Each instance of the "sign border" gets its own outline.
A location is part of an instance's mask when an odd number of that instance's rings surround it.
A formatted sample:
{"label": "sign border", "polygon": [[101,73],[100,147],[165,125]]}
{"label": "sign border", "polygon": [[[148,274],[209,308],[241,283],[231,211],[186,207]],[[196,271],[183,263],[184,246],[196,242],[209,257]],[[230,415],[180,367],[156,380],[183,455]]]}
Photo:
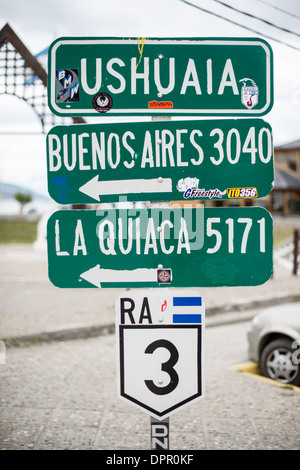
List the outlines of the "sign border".
{"label": "sign border", "polygon": [[[203,376],[204,372],[203,367],[203,349],[204,351],[203,332],[204,324],[169,324],[159,325],[151,324],[143,325],[139,324],[137,325],[119,324],[118,327],[119,334],[118,335],[118,350],[117,352],[120,366],[118,376],[118,386],[119,397],[131,402],[136,406],[145,409],[148,413],[153,414],[160,419],[164,419],[177,409],[184,406],[199,397],[204,397]],[[125,380],[124,369],[124,330],[129,328],[130,329],[183,329],[197,329],[197,337],[198,341],[197,348],[197,364],[198,376],[197,380],[198,388],[198,392],[192,396],[183,400],[175,405],[174,405],[162,412],[156,411],[153,407],[144,404],[138,400],[124,392],[125,385],[124,384]]]}
{"label": "sign border", "polygon": [[[229,189],[257,187],[255,173],[260,165],[260,180],[264,173],[264,179],[259,181],[259,190],[255,197],[262,198],[270,193],[274,185],[274,156],[272,127],[267,121],[260,117],[238,118],[218,118],[198,120],[194,117],[190,120],[148,121],[122,123],[118,122],[108,123],[92,123],[54,126],[48,133],[46,139],[47,169],[47,183],[49,196],[60,205],[81,204],[97,204],[101,202],[119,202],[120,197],[125,196],[129,202],[144,200],[156,201],[160,200],[188,202],[193,201],[223,200],[234,199],[227,194]],[[62,148],[65,134],[69,142],[68,152],[72,153],[70,140],[73,134],[78,140],[80,134],[85,133],[91,142],[92,133],[103,132],[106,136],[115,134],[120,142],[127,131],[133,132],[136,138],[143,140],[147,130],[154,135],[166,129],[175,135],[177,131],[184,128],[188,131],[189,136],[195,130],[204,131],[200,145],[204,155],[201,164],[193,166],[190,162],[192,158],[185,147],[182,151],[182,158],[187,158],[188,166],[182,166],[177,163],[179,153],[175,143],[174,154],[175,167],[169,162],[164,166],[160,164],[150,169],[150,178],[147,165],[142,168],[137,162],[138,170],[142,175],[135,177],[133,171],[124,167],[127,156],[123,143],[120,153],[120,166],[115,170],[116,176],[110,179],[105,176],[110,170],[108,165],[103,168],[90,169],[86,172],[79,168],[78,161],[73,169],[67,169],[64,162],[57,171],[50,168],[50,138],[58,139]],[[232,165],[227,155],[221,163],[222,171],[217,165],[210,162],[209,151],[206,147],[215,146],[210,132],[218,128],[224,133],[224,141],[222,145],[225,155],[226,136],[231,128],[237,130],[242,142],[241,134],[247,134],[254,127],[256,147],[261,131],[267,131],[268,143],[266,147],[271,150],[269,159],[265,163],[265,157],[256,157],[257,161],[253,164],[246,157],[246,153],[241,150],[237,164]],[[218,188],[218,192],[214,195],[197,195],[190,197],[184,197],[185,190],[176,190],[179,180],[189,176],[198,178],[201,184],[200,188],[191,185],[190,189],[200,189],[205,192],[213,191]],[[57,178],[71,178],[72,183],[70,188],[66,180],[62,185],[62,192],[70,195],[59,197],[59,184],[52,182]],[[211,165],[211,173],[215,172],[220,181],[210,184],[208,170]],[[142,151],[142,147],[135,143],[131,146],[138,156]],[[92,144],[90,143],[86,155],[92,161]],[[244,170],[243,176],[247,178],[247,182],[241,183],[238,173]],[[94,191],[101,184],[105,186],[105,190]],[[202,182],[203,171],[207,173],[205,178]],[[130,183],[138,184],[134,190]],[[157,145],[158,141],[154,139],[153,148]],[[238,199],[245,199],[247,196],[237,196]],[[248,176],[248,169],[252,173],[252,178]],[[220,192],[227,190],[221,197]],[[64,161],[64,152],[60,158]],[[224,174],[227,181],[225,186]]]}
{"label": "sign border", "polygon": [[[95,219],[95,227],[99,222],[107,220],[116,211],[116,221],[124,209],[101,209],[102,215],[97,220],[97,210],[60,210],[55,212],[49,217],[47,226],[48,275],[51,282],[57,287],[70,288],[109,288],[176,287],[180,288],[187,287],[255,286],[263,284],[269,280],[273,272],[272,250],[273,238],[273,233],[271,229],[273,222],[271,214],[264,208],[259,206],[247,207],[203,207],[136,209],[139,218],[146,216],[148,226],[151,213],[154,218],[158,214],[173,214],[181,217],[185,210],[188,217],[192,217],[198,213],[201,221],[202,212],[205,220],[210,218],[221,217],[223,226],[225,222],[222,217],[247,217],[255,221],[260,217],[264,219],[266,226],[257,226],[253,242],[260,246],[260,230],[264,235],[262,241],[265,245],[264,252],[257,251],[256,256],[251,253],[252,260],[251,267],[254,271],[245,270],[246,274],[242,278],[229,276],[224,280],[223,276],[218,276],[216,282],[212,282],[212,273],[206,271],[208,264],[217,262],[214,268],[218,268],[218,259],[226,253],[225,262],[241,268],[250,257],[250,252],[242,253],[240,247],[236,253],[230,253],[227,245],[222,248],[220,253],[213,252],[212,260],[206,250],[210,247],[209,240],[213,233],[207,234],[207,227],[197,242],[197,246],[191,246],[191,250],[184,249],[184,253],[170,253],[160,250],[149,257],[149,252],[141,252],[142,256],[138,257],[132,252],[129,259],[122,253],[117,266],[112,267],[108,258],[103,250],[99,248],[99,238],[90,221]],[[86,227],[87,232],[84,237],[89,241],[87,256],[77,258],[77,253],[70,256],[69,248],[74,249],[74,241],[67,240],[66,234],[71,233],[72,237],[79,219]],[[160,283],[157,278],[158,270],[171,270],[171,282]],[[206,262],[197,275],[191,276],[187,266],[194,270],[195,263]],[[179,259],[184,255],[185,261],[185,269],[179,268]],[[175,234],[181,230],[180,225],[176,224],[177,230],[171,238],[175,243],[177,239]],[[78,231],[77,243],[83,243],[82,233]],[[261,269],[257,259],[264,261]],[[146,222],[140,230],[147,230]],[[61,233],[65,234],[60,245]],[[58,226],[61,220],[64,228]],[[117,255],[121,254],[121,250],[117,250]],[[226,230],[227,234],[229,230],[229,224]],[[98,277],[104,273],[105,277]],[[118,256],[113,260],[116,263]],[[127,277],[132,274],[131,280]],[[116,281],[116,273],[119,277]]]}
{"label": "sign border", "polygon": [[[238,109],[192,110],[186,109],[178,110],[165,108],[161,109],[121,109],[115,109],[106,116],[139,115],[185,116],[183,115],[220,116],[262,116],[268,113],[271,109],[273,105],[273,72],[272,68],[273,60],[273,55],[271,47],[265,40],[255,37],[249,38],[149,38],[145,38],[145,43],[155,45],[173,45],[179,43],[182,45],[195,45],[199,44],[208,45],[257,45],[262,47],[266,53],[266,78],[267,98],[265,106],[261,110],[251,109]],[[78,109],[74,110],[62,109],[57,106],[55,102],[55,85],[56,67],[55,54],[58,48],[62,45],[86,45],[115,44],[119,45],[134,44],[139,45],[142,38],[126,38],[106,37],[100,38],[60,37],[50,45],[48,56],[49,64],[48,99],[48,103],[49,107],[53,113],[59,116],[99,116],[99,113],[94,109]]]}

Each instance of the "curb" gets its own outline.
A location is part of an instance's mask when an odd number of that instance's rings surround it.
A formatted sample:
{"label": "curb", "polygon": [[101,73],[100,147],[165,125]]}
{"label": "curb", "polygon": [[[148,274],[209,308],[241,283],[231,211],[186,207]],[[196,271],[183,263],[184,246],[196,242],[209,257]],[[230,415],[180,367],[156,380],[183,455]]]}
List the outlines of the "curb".
{"label": "curb", "polygon": [[[3,338],[2,339],[7,347],[23,347],[36,344],[92,338],[115,333],[115,324],[108,324],[106,325],[95,325],[86,327],[74,328],[52,331],[20,336]],[[235,304],[215,307],[206,309],[206,327],[212,327],[244,322],[252,319],[253,314],[248,314],[241,316],[234,314],[241,313],[260,308],[264,308],[300,301],[300,294],[294,294],[283,297],[258,300],[248,302],[240,304]],[[228,319],[225,314],[232,314]],[[216,315],[219,318],[215,319]]]}
{"label": "curb", "polygon": [[107,325],[96,325],[87,327],[73,328],[61,330],[52,331],[20,336],[3,338],[2,340],[7,347],[23,347],[29,345],[62,341],[66,341],[80,339],[86,339],[94,337],[103,336],[109,334],[113,334],[115,329],[115,324],[109,324]]}
{"label": "curb", "polygon": [[292,294],[282,297],[275,297],[251,301],[240,303],[209,308],[205,311],[207,316],[212,315],[232,312],[236,311],[241,312],[247,310],[259,308],[264,308],[287,303],[291,303],[295,302],[300,301],[300,293],[298,294]]}

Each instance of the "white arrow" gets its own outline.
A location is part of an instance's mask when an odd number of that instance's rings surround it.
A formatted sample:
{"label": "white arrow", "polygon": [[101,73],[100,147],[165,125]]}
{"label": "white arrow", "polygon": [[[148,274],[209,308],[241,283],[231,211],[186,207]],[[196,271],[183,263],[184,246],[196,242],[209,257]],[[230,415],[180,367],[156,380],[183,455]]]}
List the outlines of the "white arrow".
{"label": "white arrow", "polygon": [[172,180],[169,178],[164,178],[160,177],[152,179],[138,179],[122,180],[98,181],[98,174],[78,189],[79,191],[100,202],[100,195],[125,194],[156,193],[172,192]]}
{"label": "white arrow", "polygon": [[116,283],[119,282],[157,282],[157,269],[140,268],[132,270],[117,270],[101,268],[99,264],[87,271],[81,274],[80,277],[84,279],[99,288],[101,288],[101,282],[109,283],[110,282]]}

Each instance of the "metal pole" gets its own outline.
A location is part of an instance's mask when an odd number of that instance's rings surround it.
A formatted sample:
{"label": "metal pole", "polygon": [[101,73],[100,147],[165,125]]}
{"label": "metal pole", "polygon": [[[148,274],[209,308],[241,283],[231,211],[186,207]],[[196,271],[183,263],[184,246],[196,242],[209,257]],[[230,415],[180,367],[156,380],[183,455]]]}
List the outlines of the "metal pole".
{"label": "metal pole", "polygon": [[150,446],[151,450],[169,450],[169,418],[160,421],[155,418],[151,417],[150,416],[151,435],[151,439]]}
{"label": "metal pole", "polygon": [[297,276],[298,264],[299,244],[300,231],[296,229],[294,231],[294,241],[293,260],[293,274]]}
{"label": "metal pole", "polygon": [[[160,421],[155,418],[151,417],[150,422],[151,431],[150,446],[151,450],[169,450],[169,417],[164,420]],[[152,121],[171,121],[171,116],[152,116]]]}

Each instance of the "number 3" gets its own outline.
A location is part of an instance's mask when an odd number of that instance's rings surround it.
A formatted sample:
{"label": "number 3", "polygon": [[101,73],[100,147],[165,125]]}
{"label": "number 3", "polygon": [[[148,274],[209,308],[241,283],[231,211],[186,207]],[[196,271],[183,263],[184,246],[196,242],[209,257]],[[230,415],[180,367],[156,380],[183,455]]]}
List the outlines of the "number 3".
{"label": "number 3", "polygon": [[169,360],[161,365],[161,370],[167,373],[170,377],[170,381],[167,386],[161,387],[156,386],[152,380],[145,380],[145,383],[149,390],[158,395],[164,395],[170,393],[177,387],[179,380],[177,372],[174,370],[173,366],[177,363],[179,358],[179,354],[177,349],[171,341],[161,339],[153,342],[146,348],[145,353],[152,354],[156,349],[161,347],[165,348],[170,352],[170,356]]}

